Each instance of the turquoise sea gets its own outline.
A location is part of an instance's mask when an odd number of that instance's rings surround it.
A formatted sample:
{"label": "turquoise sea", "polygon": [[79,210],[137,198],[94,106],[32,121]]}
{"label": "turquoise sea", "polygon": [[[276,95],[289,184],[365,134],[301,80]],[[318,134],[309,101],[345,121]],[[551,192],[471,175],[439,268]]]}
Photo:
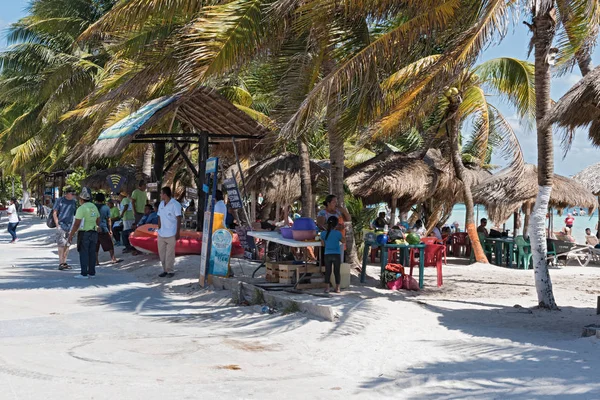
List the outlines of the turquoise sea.
{"label": "turquoise sea", "polygon": [[[585,244],[585,229],[589,227],[592,231],[592,234],[595,234],[595,227],[598,220],[598,211],[596,210],[592,215],[578,216],[574,216],[575,221],[573,227],[573,236],[578,243]],[[464,204],[457,204],[453,209],[448,224],[452,224],[455,220],[459,222],[461,229],[464,229],[465,223],[466,210]],[[558,215],[557,211],[553,210],[553,221],[554,231],[560,231],[565,225],[564,220],[570,210],[563,210],[562,215]],[[475,211],[475,217],[478,225],[480,218],[485,218],[487,215],[484,206],[476,206]],[[514,219],[512,216],[506,223],[506,227],[510,232],[512,234],[514,223]],[[523,225],[524,215],[521,213],[521,228]],[[522,227],[520,233],[522,233]]]}

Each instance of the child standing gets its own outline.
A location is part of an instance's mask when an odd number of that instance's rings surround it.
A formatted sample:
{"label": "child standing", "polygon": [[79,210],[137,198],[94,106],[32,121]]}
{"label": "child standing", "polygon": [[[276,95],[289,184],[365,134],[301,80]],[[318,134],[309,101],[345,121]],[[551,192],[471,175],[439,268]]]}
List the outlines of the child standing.
{"label": "child standing", "polygon": [[325,283],[328,285],[324,292],[328,293],[331,285],[330,280],[332,269],[334,274],[336,283],[335,292],[340,294],[340,284],[341,278],[340,274],[341,262],[341,244],[343,241],[343,236],[341,232],[335,228],[338,226],[339,221],[336,216],[330,216],[327,221],[327,230],[322,232],[320,236],[325,248],[325,255],[324,259],[325,267]]}

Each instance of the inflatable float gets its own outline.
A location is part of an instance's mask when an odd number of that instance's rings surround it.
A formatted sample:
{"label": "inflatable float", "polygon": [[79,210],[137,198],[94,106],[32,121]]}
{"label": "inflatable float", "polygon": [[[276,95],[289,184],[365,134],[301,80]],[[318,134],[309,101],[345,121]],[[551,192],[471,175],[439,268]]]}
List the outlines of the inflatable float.
{"label": "inflatable float", "polygon": [[22,212],[27,213],[32,213],[36,212],[36,209],[34,208],[24,208],[23,207]]}
{"label": "inflatable float", "polygon": [[[132,246],[141,251],[147,253],[151,253],[158,254],[157,234],[158,226],[153,224],[147,224],[138,228],[130,235],[129,240]],[[176,243],[175,251],[177,256],[182,255],[197,255],[201,254],[202,240],[202,232],[198,232],[190,230],[181,230],[180,234],[180,238]],[[233,232],[233,239],[231,256],[243,256],[244,250],[240,242],[237,234]]]}

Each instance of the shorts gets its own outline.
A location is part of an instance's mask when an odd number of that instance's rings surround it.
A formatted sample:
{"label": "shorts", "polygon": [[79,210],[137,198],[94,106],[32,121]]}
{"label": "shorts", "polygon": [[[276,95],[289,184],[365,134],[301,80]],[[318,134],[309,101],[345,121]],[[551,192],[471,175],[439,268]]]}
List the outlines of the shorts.
{"label": "shorts", "polygon": [[123,225],[123,231],[125,231],[132,230],[132,226],[134,222],[133,220],[126,221],[124,220],[122,221]]}
{"label": "shorts", "polygon": [[61,247],[66,247],[68,244],[68,240],[69,232],[62,229],[62,228],[58,227],[56,228],[55,237],[58,246]]}
{"label": "shorts", "polygon": [[98,233],[98,240],[96,246],[96,253],[97,251],[98,253],[101,246],[104,252],[105,252],[114,250],[114,246],[111,235],[108,232]]}

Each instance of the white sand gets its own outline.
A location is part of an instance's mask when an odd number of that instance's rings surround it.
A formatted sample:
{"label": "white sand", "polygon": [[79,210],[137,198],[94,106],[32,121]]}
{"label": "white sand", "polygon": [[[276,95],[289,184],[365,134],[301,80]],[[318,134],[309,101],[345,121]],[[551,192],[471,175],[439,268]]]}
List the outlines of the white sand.
{"label": "white sand", "polygon": [[[115,268],[102,266],[94,283],[68,281],[64,274],[54,270],[52,247],[44,245],[47,229],[40,225],[21,230],[26,237],[15,247],[0,243],[0,388],[0,398],[95,399],[198,399],[203,398],[242,399],[314,399],[337,398],[464,399],[513,398],[600,399],[600,339],[580,337],[583,325],[600,322],[595,313],[596,299],[600,294],[600,267],[571,267],[551,271],[560,312],[537,311],[532,271],[513,270],[487,265],[451,265],[444,268],[444,287],[436,288],[435,269],[426,269],[425,290],[419,293],[378,290],[373,279],[331,299],[309,298],[336,306],[341,318],[333,324],[301,315],[261,314],[258,307],[235,307],[224,291],[198,290],[196,280],[199,258],[194,256],[177,258],[177,276],[172,283],[155,277],[160,271],[156,256],[124,256],[126,262]],[[251,273],[247,267],[242,271],[234,264],[236,275]],[[368,273],[375,277],[378,269],[370,267]]]}

